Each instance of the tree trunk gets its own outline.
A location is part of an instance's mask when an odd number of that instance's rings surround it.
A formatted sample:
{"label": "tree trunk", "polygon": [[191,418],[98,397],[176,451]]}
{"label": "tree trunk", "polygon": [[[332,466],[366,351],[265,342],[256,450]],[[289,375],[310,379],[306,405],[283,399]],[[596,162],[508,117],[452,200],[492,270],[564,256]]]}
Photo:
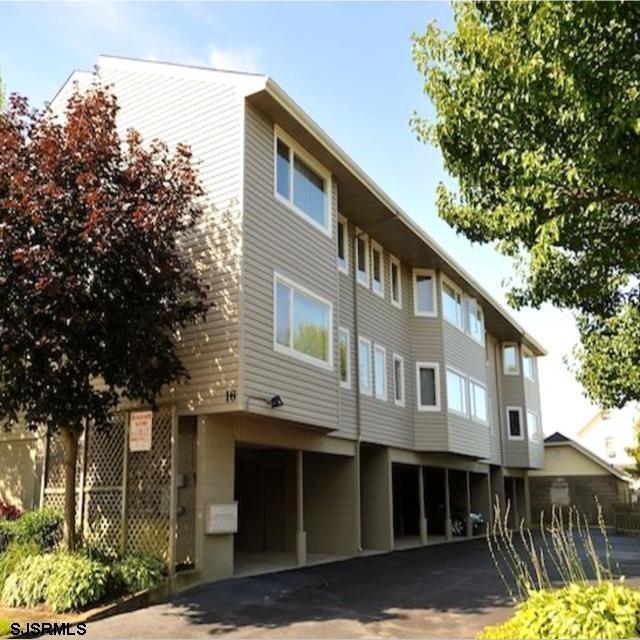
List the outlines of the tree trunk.
{"label": "tree trunk", "polygon": [[63,536],[64,544],[68,550],[73,551],[76,546],[76,476],[78,449],[78,443],[79,435],[77,430],[69,427],[64,427],[61,432],[65,455],[64,456],[65,480],[65,500],[64,513]]}

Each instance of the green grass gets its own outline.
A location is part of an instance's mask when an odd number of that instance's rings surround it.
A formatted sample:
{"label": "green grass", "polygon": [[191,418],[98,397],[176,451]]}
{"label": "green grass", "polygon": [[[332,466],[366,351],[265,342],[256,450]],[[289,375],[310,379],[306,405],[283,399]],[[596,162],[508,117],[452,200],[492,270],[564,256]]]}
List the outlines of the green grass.
{"label": "green grass", "polygon": [[0,637],[4,637],[9,635],[10,629],[10,623],[9,621],[4,619],[0,619]]}

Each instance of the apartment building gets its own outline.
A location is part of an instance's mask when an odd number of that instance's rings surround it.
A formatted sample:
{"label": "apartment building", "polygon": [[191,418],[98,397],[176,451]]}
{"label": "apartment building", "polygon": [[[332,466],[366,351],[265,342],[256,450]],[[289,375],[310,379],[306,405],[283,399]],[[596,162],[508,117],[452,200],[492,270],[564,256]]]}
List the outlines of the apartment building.
{"label": "apartment building", "polygon": [[[167,390],[159,402],[175,411],[171,515],[176,538],[175,563],[193,564],[204,581],[242,573],[449,540],[479,532],[470,513],[491,517],[494,496],[510,503],[513,520],[528,516],[527,470],[542,467],[543,451],[537,360],[545,350],[463,269],[393,202],[270,77],[103,56],[97,62],[99,76],[114,87],[120,105],[119,126],[139,129],[144,138],[186,143],[192,147],[211,206],[197,232],[183,243],[199,264],[216,306],[202,323],[183,331],[179,351],[192,376],[190,382]],[[83,86],[91,81],[88,72],[74,72],[53,102],[59,107],[75,82]],[[125,466],[140,464],[133,449]]]}

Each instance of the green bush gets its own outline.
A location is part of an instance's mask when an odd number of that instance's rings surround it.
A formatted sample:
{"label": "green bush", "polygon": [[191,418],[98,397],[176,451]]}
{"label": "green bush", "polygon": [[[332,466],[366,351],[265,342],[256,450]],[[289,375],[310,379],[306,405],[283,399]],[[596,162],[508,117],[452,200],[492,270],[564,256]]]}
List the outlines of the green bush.
{"label": "green bush", "polygon": [[116,583],[120,585],[122,590],[126,593],[133,593],[155,587],[162,581],[164,570],[164,563],[156,557],[151,555],[137,554],[127,555],[116,563],[113,568],[113,572]]}
{"label": "green bush", "polygon": [[39,549],[35,544],[20,544],[13,541],[0,556],[0,594],[2,594],[4,584],[8,577],[17,570],[18,566],[29,556],[38,555]]}
{"label": "green bush", "polygon": [[14,521],[4,520],[6,519],[0,519],[0,553],[3,553],[9,545],[13,539],[14,533]]}
{"label": "green bush", "polygon": [[557,590],[544,590],[533,592],[527,600],[518,606],[515,615],[503,624],[486,627],[477,637],[481,640],[542,640],[560,638],[598,639],[602,638],[617,639],[637,637],[640,632],[640,591],[609,582],[595,585],[573,584]]}
{"label": "green bush", "polygon": [[10,622],[11,621],[0,618],[0,637],[8,636],[10,632]]}
{"label": "green bush", "polygon": [[43,554],[27,557],[20,562],[16,568],[8,577],[5,582],[2,593],[2,602],[9,607],[33,607],[46,600],[47,586],[56,561],[55,554]]}
{"label": "green bush", "polygon": [[41,550],[46,551],[53,549],[60,542],[62,531],[62,525],[63,519],[60,513],[50,508],[45,508],[38,510],[30,511],[26,513],[18,519],[10,523],[13,534],[13,540],[20,543],[36,543]]}

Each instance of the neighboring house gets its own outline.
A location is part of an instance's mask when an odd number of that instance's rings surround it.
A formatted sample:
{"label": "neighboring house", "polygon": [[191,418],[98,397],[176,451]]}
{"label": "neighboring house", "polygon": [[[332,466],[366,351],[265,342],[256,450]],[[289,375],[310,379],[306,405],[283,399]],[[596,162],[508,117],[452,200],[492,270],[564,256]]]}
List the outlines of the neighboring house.
{"label": "neighboring house", "polygon": [[534,522],[540,518],[540,513],[544,511],[547,520],[554,505],[566,509],[574,505],[592,524],[597,524],[597,509],[596,498],[601,506],[606,524],[613,524],[612,505],[629,502],[631,478],[609,463],[576,441],[557,432],[544,439],[544,468],[529,472],[532,517]]}
{"label": "neighboring house", "polygon": [[[111,57],[98,58],[99,73],[118,95],[120,127],[138,129],[144,138],[191,144],[212,209],[185,247],[197,258],[216,304],[204,323],[183,330],[179,353],[192,374],[190,382],[167,390],[160,401],[167,412],[153,427],[153,451],[145,452],[122,446],[122,430],[89,438],[87,482],[80,491],[89,528],[97,517],[110,536],[121,513],[131,520],[144,511],[144,526],[129,522],[121,538],[147,528],[152,515],[177,533],[176,563],[193,564],[206,581],[242,571],[354,555],[363,550],[386,550],[471,532],[469,511],[481,511],[488,519],[493,495],[510,500],[519,517],[526,516],[528,504],[527,473],[544,464],[537,359],[545,350],[458,264],[389,198],[270,77]],[[74,72],[56,99],[58,108],[75,81],[86,82],[90,74]],[[47,480],[46,500],[58,500],[60,486]],[[156,473],[152,489],[140,491],[144,473]],[[157,465],[158,456],[170,457],[171,465]],[[52,453],[47,478],[55,476]]]}

